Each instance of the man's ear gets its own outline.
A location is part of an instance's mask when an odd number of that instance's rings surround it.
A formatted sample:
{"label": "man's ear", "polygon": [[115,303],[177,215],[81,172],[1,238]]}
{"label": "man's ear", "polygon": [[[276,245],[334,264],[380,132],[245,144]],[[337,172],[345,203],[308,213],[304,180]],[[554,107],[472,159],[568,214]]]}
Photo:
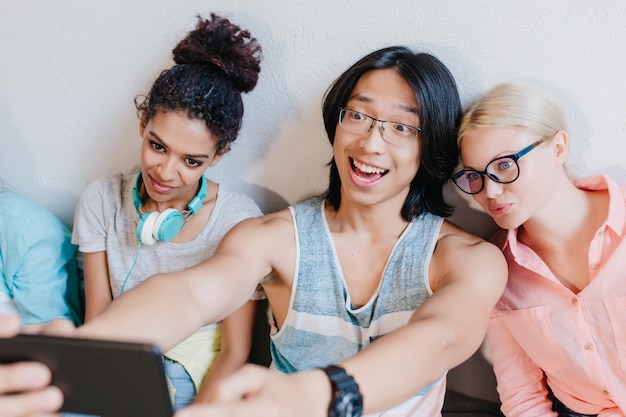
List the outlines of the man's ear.
{"label": "man's ear", "polygon": [[555,162],[560,166],[564,166],[566,162],[569,148],[569,141],[568,136],[566,132],[560,129],[555,135],[552,141],[552,147],[554,151],[555,157]]}

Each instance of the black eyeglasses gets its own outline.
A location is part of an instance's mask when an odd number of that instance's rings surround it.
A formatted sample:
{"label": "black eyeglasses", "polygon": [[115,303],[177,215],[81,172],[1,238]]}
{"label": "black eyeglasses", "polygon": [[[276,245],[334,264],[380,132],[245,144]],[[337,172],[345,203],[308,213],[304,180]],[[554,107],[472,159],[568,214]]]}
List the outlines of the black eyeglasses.
{"label": "black eyeglasses", "polygon": [[498,183],[507,184],[514,182],[519,178],[520,170],[518,160],[545,141],[545,138],[535,142],[513,155],[508,155],[496,158],[489,162],[483,171],[471,170],[463,170],[456,173],[452,176],[452,180],[458,187],[462,191],[468,194],[478,194],[484,187],[485,180],[483,176],[487,175],[492,180]]}
{"label": "black eyeglasses", "polygon": [[365,134],[373,127],[376,122],[381,122],[382,138],[389,143],[396,144],[402,144],[417,137],[421,129],[413,126],[401,123],[377,119],[364,113],[358,111],[345,108],[339,108],[339,125],[351,133]]}

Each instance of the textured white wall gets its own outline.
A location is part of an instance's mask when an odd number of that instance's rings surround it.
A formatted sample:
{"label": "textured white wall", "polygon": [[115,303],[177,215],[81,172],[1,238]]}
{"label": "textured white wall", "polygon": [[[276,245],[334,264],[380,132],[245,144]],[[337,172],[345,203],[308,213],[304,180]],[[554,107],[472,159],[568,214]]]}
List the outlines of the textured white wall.
{"label": "textured white wall", "polygon": [[[479,1],[425,0],[270,0],[128,0],[88,1],[0,0],[0,177],[11,188],[52,209],[67,225],[71,224],[75,203],[87,183],[107,173],[122,170],[136,163],[140,145],[133,97],[146,91],[158,73],[171,64],[171,48],[195,23],[195,14],[219,13],[252,32],[265,49],[261,77],[257,88],[245,97],[246,111],[243,130],[231,153],[208,175],[218,181],[250,192],[264,208],[273,208],[278,195],[290,203],[325,188],[330,147],[324,134],[321,116],[321,98],[329,83],[358,58],[376,48],[400,43],[438,56],[456,76],[464,105],[498,81],[527,80],[543,85],[559,97],[568,112],[572,141],[571,169],[580,175],[603,171],[626,183],[626,81],[623,73],[626,62],[626,2],[619,0],[590,1],[572,0]],[[488,226],[477,222],[463,203],[457,220],[479,234]]]}

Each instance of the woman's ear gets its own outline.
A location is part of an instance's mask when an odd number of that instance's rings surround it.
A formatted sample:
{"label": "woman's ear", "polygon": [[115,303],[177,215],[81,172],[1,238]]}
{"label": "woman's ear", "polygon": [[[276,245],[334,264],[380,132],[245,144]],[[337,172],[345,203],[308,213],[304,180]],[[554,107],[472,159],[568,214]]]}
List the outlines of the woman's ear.
{"label": "woman's ear", "polygon": [[221,160],[228,150],[228,149],[218,154],[216,154],[210,162],[209,165],[209,167],[213,167]]}
{"label": "woman's ear", "polygon": [[568,136],[566,132],[560,129],[555,135],[551,142],[555,157],[555,163],[560,166],[564,166],[566,162],[568,153],[569,144],[568,140]]}
{"label": "woman's ear", "polygon": [[141,116],[139,125],[139,129],[140,137],[142,137],[143,139],[144,132],[147,125],[147,121],[143,114]]}

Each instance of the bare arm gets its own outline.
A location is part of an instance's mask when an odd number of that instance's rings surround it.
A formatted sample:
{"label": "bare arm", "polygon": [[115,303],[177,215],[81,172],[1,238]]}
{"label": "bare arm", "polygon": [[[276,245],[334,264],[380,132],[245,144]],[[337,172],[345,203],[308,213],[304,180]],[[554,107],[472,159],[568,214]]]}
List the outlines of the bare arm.
{"label": "bare arm", "polygon": [[87,253],[83,253],[85,292],[85,322],[89,321],[105,309],[113,299],[109,281],[109,276],[106,251]]}
{"label": "bare arm", "polygon": [[252,338],[256,308],[258,302],[249,300],[246,304],[234,313],[226,318],[223,323],[221,347],[219,354],[195,399],[196,402],[204,402],[209,401],[213,398],[212,388],[216,383],[242,366],[246,363],[251,350]]}
{"label": "bare arm", "polygon": [[206,324],[219,321],[231,314],[246,302],[261,279],[272,270],[267,258],[267,238],[271,239],[271,233],[265,233],[265,223],[261,217],[240,222],[222,240],[214,256],[191,268],[178,272],[154,275],[116,299],[99,315],[77,330],[79,336],[154,343],[163,351],[168,350]]}
{"label": "bare arm", "polygon": [[[507,268],[503,256],[495,246],[468,235],[447,224],[431,261],[429,275],[434,294],[418,308],[407,325],[380,338],[356,355],[342,362],[347,371],[354,376],[364,397],[364,414],[389,408],[402,402],[443,376],[446,371],[462,362],[478,349],[484,337],[490,312],[502,293],[506,282]],[[323,417],[327,415],[331,392],[329,380],[321,370],[312,370],[284,375],[247,364],[242,370],[225,379],[217,388],[217,399],[212,405],[192,406],[177,413],[177,417],[217,417],[223,415],[245,417],[261,410],[266,411],[266,415],[279,416]]]}
{"label": "bare arm", "polygon": [[[504,289],[507,275],[506,263],[501,253],[495,246],[472,237],[454,233],[440,238],[429,268],[430,279],[434,294],[417,309],[407,325],[382,337],[358,354],[344,361],[343,365],[359,384],[364,397],[365,412],[371,412],[391,407],[408,398],[443,376],[446,371],[464,361],[476,351],[484,338],[490,313]],[[404,381],[400,385],[395,381]]]}

